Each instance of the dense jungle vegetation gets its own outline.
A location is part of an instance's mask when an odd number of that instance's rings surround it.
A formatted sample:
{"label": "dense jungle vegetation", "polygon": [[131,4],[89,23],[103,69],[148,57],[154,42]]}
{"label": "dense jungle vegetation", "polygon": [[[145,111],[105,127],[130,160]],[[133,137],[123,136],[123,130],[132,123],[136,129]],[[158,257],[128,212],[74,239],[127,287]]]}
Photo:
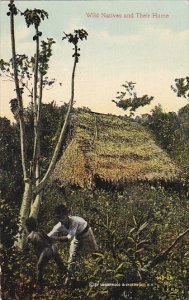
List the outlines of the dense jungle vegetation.
{"label": "dense jungle vegetation", "polygon": [[[59,182],[51,182],[45,192],[39,218],[40,227],[47,232],[54,226],[53,211],[56,204],[64,202],[70,207],[73,214],[81,216],[88,220],[93,230],[100,248],[98,258],[85,257],[77,266],[77,276],[78,282],[74,288],[64,286],[65,274],[58,274],[54,264],[50,262],[45,271],[46,286],[43,291],[37,287],[35,274],[36,266],[36,258],[33,252],[27,249],[19,252],[13,246],[14,238],[17,231],[17,220],[23,186],[22,185],[18,127],[16,123],[12,124],[5,118],[1,118],[0,135],[1,144],[0,148],[1,160],[1,201],[2,251],[3,255],[2,264],[3,273],[2,282],[2,291],[4,299],[186,299],[189,295],[188,277],[189,263],[189,249],[187,236],[180,240],[170,252],[155,264],[154,259],[170,246],[179,234],[183,232],[189,227],[188,214],[188,194],[186,189],[179,190],[175,187],[170,188],[159,185],[153,186],[147,183],[130,185],[120,190],[113,189],[105,190],[97,187],[91,191],[85,189],[60,186]],[[142,123],[152,131],[157,142],[188,175],[189,128],[188,123],[189,107],[185,106],[177,113],[164,113],[161,107],[155,108],[151,115],[141,117],[138,121]],[[59,109],[54,102],[43,106],[44,114],[42,133],[44,140],[42,148],[44,170],[60,127],[59,117],[65,110],[66,104]],[[58,245],[63,260],[67,265],[68,255],[68,247],[60,243]],[[30,110],[26,114],[28,133],[30,130]],[[102,286],[106,284],[111,286]],[[32,142],[28,139],[28,143]]]}

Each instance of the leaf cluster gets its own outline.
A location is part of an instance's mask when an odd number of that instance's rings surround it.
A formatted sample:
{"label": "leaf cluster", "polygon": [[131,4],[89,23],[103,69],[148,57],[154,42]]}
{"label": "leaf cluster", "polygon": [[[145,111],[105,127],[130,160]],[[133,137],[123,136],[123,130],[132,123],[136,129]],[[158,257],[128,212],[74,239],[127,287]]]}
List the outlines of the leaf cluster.
{"label": "leaf cluster", "polygon": [[[25,89],[29,92],[28,96],[32,98],[32,85],[31,80],[33,77],[34,68],[36,59],[35,56],[33,56],[29,58],[27,55],[23,54],[17,54],[15,58],[16,60],[17,69],[20,85],[20,93],[24,93],[24,89]],[[41,50],[39,54],[39,70],[42,75],[46,75],[49,67],[49,62],[50,58],[52,55],[52,45],[56,42],[51,38],[47,38],[47,41],[41,41]],[[2,76],[11,81],[14,80],[14,75],[12,67],[13,63],[13,58],[12,60],[11,58],[9,62],[7,62],[2,59],[0,61],[0,76]],[[49,79],[47,75],[43,80],[43,87],[47,86],[48,87],[52,87],[56,80],[54,79]]]}
{"label": "leaf cluster", "polygon": [[185,99],[189,100],[189,77],[187,76],[188,77],[184,78],[175,79],[175,86],[171,85],[171,89],[176,93],[178,97],[184,97]]}
{"label": "leaf cluster", "polygon": [[156,106],[152,111],[151,115],[143,115],[140,121],[152,131],[157,142],[161,147],[167,151],[171,158],[175,160],[184,171],[188,174],[188,170],[189,161],[188,157],[189,147],[189,105],[186,106],[179,110],[178,114],[174,112],[167,112],[169,113],[164,112],[161,106]]}
{"label": "leaf cluster", "polygon": [[133,98],[122,99],[123,97],[123,95],[119,96],[121,97],[115,97],[121,100],[119,101],[112,100],[112,102],[116,103],[117,104],[115,105],[124,110],[128,110],[130,107],[130,111],[134,112],[140,107],[144,107],[146,105],[150,104],[150,103],[153,99],[153,97],[149,97],[148,95],[145,95],[141,97]]}
{"label": "leaf cluster", "polygon": [[79,30],[74,30],[74,33],[73,34],[71,33],[68,34],[64,33],[65,36],[62,39],[62,40],[67,39],[68,39],[69,42],[75,45],[77,45],[79,41],[79,40],[83,41],[83,39],[87,39],[88,33],[83,29],[77,29]]}
{"label": "leaf cluster", "polygon": [[76,64],[79,60],[80,53],[79,55],[80,48],[78,48],[78,44],[79,40],[83,41],[85,39],[86,41],[88,34],[84,29],[77,29],[79,30],[74,30],[74,33],[72,33],[66,34],[64,31],[64,35],[62,39],[63,40],[67,39],[69,43],[73,44],[74,46],[73,51],[74,49],[74,54],[71,56],[76,58]]}
{"label": "leaf cluster", "polygon": [[41,50],[39,54],[39,71],[44,75],[46,74],[49,67],[48,63],[49,63],[50,58],[52,55],[52,45],[55,44],[55,40],[54,42],[53,38],[47,38],[47,41],[41,41]]}
{"label": "leaf cluster", "polygon": [[10,68],[10,63],[6,62],[2,59],[0,59],[0,70],[3,71],[9,72]]}
{"label": "leaf cluster", "polygon": [[124,110],[130,110],[130,112],[135,112],[139,107],[143,107],[146,105],[150,104],[150,103],[153,99],[153,97],[152,96],[144,95],[142,97],[138,97],[136,92],[135,87],[136,83],[126,81],[125,84],[122,85],[123,88],[124,86],[125,91],[117,92],[118,96],[115,98],[119,100],[112,100],[118,107],[123,109]]}
{"label": "leaf cluster", "polygon": [[[29,26],[34,25],[36,29],[37,28],[38,28],[41,22],[41,20],[45,20],[43,19],[48,18],[48,13],[44,10],[36,9],[30,10],[32,9],[26,9],[24,13],[21,14],[24,15],[27,27],[31,27]],[[43,33],[39,32],[38,35],[39,36]],[[36,35],[35,40],[37,37]]]}
{"label": "leaf cluster", "polygon": [[22,192],[22,173],[20,153],[19,137],[19,133],[17,125],[12,125],[8,119],[4,118],[0,118],[0,192],[0,197],[8,202],[6,203],[11,203],[13,210],[15,209],[15,205],[12,203],[18,202]]}
{"label": "leaf cluster", "polygon": [[9,13],[8,11],[7,16],[10,16],[11,15],[11,11],[13,15],[17,15],[18,14],[18,10],[15,5],[14,3],[9,3],[8,5],[9,9]]}

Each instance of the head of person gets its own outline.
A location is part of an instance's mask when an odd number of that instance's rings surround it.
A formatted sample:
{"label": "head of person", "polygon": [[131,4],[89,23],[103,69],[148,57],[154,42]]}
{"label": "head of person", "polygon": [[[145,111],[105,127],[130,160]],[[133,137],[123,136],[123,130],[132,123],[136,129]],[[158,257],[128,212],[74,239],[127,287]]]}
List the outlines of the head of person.
{"label": "head of person", "polygon": [[66,224],[68,222],[69,218],[68,219],[69,214],[69,210],[68,209],[64,204],[59,204],[61,205],[56,206],[54,212],[55,217],[57,221],[61,222],[62,224]]}
{"label": "head of person", "polygon": [[28,217],[30,218],[26,219],[25,224],[26,228],[28,232],[35,231],[37,228],[38,224],[36,219],[32,217]]}

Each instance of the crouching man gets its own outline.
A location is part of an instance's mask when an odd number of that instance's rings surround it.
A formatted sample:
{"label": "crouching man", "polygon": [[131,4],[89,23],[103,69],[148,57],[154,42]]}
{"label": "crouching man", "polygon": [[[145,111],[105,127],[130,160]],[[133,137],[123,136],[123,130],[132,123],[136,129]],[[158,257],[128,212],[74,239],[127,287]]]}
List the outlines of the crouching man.
{"label": "crouching man", "polygon": [[[66,242],[71,242],[70,245],[69,255],[70,253],[69,262],[69,276],[66,282],[72,282],[74,279],[74,271],[76,262],[79,258],[81,253],[85,251],[86,254],[88,252],[93,253],[98,252],[98,248],[93,232],[91,228],[88,224],[83,218],[76,216],[69,216],[69,212],[65,205],[60,205],[55,208],[55,217],[58,222],[54,227],[51,232],[48,233],[48,236],[57,241]],[[58,234],[65,231],[67,235],[58,236]]]}
{"label": "crouching man", "polygon": [[32,245],[33,248],[38,258],[37,267],[37,280],[39,285],[42,286],[44,282],[43,279],[43,270],[44,268],[47,264],[50,259],[52,259],[56,262],[57,266],[59,269],[67,274],[69,272],[68,271],[61,258],[58,252],[56,247],[53,243],[51,238],[46,234],[42,231],[39,231],[37,227],[38,227],[37,221],[35,218],[31,217],[25,221],[26,228],[29,233],[28,237],[27,238],[27,243]]}

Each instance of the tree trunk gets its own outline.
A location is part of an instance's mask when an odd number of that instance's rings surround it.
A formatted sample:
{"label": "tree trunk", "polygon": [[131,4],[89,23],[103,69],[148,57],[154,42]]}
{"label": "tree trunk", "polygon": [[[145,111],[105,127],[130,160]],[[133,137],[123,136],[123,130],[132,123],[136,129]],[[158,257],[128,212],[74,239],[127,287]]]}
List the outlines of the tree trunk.
{"label": "tree trunk", "polygon": [[[34,145],[34,148],[37,148],[33,151],[36,152],[36,168],[35,172],[36,182],[36,186],[38,185],[41,179],[41,166],[40,162],[41,150],[40,144],[41,130],[41,108],[43,92],[43,76],[41,72],[40,75],[40,89],[38,105],[37,124],[36,130],[37,129],[36,133],[35,140],[36,145]],[[33,218],[37,219],[41,202],[43,194],[43,191],[42,191],[37,194],[34,201],[31,205],[30,217],[35,217]]]}
{"label": "tree trunk", "polygon": [[[28,177],[28,163],[26,147],[25,127],[23,112],[23,101],[19,83],[18,70],[16,56],[15,36],[14,25],[14,14],[12,10],[10,10],[10,21],[11,39],[12,55],[12,59],[14,75],[15,88],[17,97],[18,105],[18,111],[20,130],[20,136],[21,154],[22,164],[24,179],[25,181]],[[14,0],[10,0],[10,5],[14,5]]]}
{"label": "tree trunk", "polygon": [[36,196],[36,197],[32,205],[31,206],[30,217],[32,217],[36,219],[37,219],[40,207],[41,202],[42,200],[42,196],[43,192],[40,192],[40,194]]}
{"label": "tree trunk", "polygon": [[[33,218],[37,219],[38,215],[41,202],[42,198],[43,192],[42,190],[35,198],[34,202],[31,204],[30,217],[35,217]],[[40,178],[40,172],[41,174],[40,169],[40,146],[38,142],[38,156],[36,168],[36,184],[39,184]]]}
{"label": "tree trunk", "polygon": [[22,203],[19,216],[19,229],[16,238],[15,246],[21,249],[23,249],[26,239],[26,233],[25,226],[25,222],[29,215],[32,198],[32,183],[30,180],[29,182],[25,182],[25,186],[22,201]]}
{"label": "tree trunk", "polygon": [[25,185],[23,197],[19,217],[19,230],[17,235],[15,244],[18,248],[22,249],[25,241],[26,236],[26,232],[24,230],[25,225],[25,221],[29,214],[30,206],[32,198],[32,184],[29,178],[29,170],[26,146],[25,127],[23,109],[23,100],[21,91],[19,83],[19,78],[17,62],[16,57],[15,34],[14,27],[14,13],[12,7],[14,4],[14,0],[10,0],[10,24],[11,36],[12,58],[12,65],[14,73],[14,77],[15,87],[17,97],[18,105],[18,111],[20,130],[20,135],[21,153],[23,173]]}
{"label": "tree trunk", "polygon": [[35,176],[36,172],[38,156],[39,146],[38,144],[40,143],[39,138],[39,133],[40,121],[40,117],[39,119],[40,113],[41,105],[39,105],[39,101],[41,101],[41,96],[39,100],[38,95],[38,79],[39,59],[39,41],[38,30],[38,26],[35,26],[36,32],[36,50],[35,57],[34,76],[33,100],[34,104],[33,106],[34,118],[34,140],[33,159],[33,174],[31,175]]}

